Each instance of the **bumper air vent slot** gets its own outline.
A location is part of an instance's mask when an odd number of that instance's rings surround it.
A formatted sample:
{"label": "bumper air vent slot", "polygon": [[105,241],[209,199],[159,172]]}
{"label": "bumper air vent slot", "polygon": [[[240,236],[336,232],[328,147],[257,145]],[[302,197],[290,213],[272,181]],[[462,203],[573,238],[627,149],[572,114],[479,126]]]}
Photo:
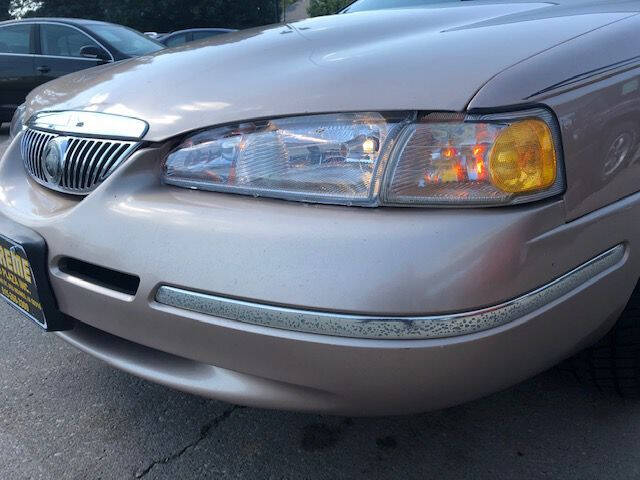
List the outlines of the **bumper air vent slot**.
{"label": "bumper air vent slot", "polygon": [[141,279],[137,276],[117,271],[68,257],[63,257],[59,263],[59,268],[62,272],[102,287],[132,296],[136,295]]}

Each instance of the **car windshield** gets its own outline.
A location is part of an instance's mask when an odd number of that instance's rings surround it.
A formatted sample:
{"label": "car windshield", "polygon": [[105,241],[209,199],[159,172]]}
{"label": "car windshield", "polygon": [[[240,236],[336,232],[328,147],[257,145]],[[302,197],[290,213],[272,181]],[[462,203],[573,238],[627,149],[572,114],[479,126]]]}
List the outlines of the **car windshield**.
{"label": "car windshield", "polygon": [[417,7],[445,3],[451,3],[463,1],[464,0],[359,0],[344,9],[341,13],[347,13],[361,11],[410,7]]}
{"label": "car windshield", "polygon": [[142,34],[128,28],[116,25],[100,24],[91,25],[90,29],[98,36],[113,47],[125,55],[134,56],[144,55],[158,51],[164,48],[163,46],[150,39]]}

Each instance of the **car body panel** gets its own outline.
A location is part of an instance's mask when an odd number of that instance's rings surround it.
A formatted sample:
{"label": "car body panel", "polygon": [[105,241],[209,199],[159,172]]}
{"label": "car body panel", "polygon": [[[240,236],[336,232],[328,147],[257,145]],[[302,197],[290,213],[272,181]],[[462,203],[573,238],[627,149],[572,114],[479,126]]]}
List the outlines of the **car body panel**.
{"label": "car body panel", "polygon": [[[502,72],[484,86],[469,104],[470,109],[493,109],[497,106],[527,105],[533,103],[547,105],[557,114],[563,135],[567,181],[566,204],[568,220],[572,220],[639,190],[640,164],[640,44],[637,33],[640,28],[640,16],[633,16],[528,59]],[[626,157],[616,166],[607,161],[607,152],[625,131],[631,131],[632,138]],[[571,63],[562,60],[571,57]]]}
{"label": "car body panel", "polygon": [[[160,182],[156,169],[162,157],[159,150],[134,155],[86,199],[79,201],[34,185],[34,181],[25,178],[22,165],[0,165],[0,191],[6,211],[44,236],[57,256],[67,256],[95,263],[94,252],[101,252],[100,265],[141,276],[141,287],[147,297],[161,283],[262,302],[314,309],[367,314],[414,315],[474,309],[502,302],[534,289],[614,245],[602,245],[582,251],[568,243],[548,253],[547,244],[536,240],[564,223],[564,206],[557,201],[531,208],[458,210],[370,209],[305,204],[167,187]],[[162,253],[132,239],[142,238],[151,230],[162,242]],[[173,253],[188,249],[180,255],[188,269],[176,268]],[[479,290],[477,276],[481,275],[495,287]],[[485,242],[479,243],[465,232],[476,229]],[[467,277],[443,275],[448,271],[467,271]],[[197,260],[203,255],[215,258],[215,265]],[[505,240],[524,247],[516,249],[503,248]],[[449,245],[445,253],[434,249],[441,241]],[[147,265],[155,265],[151,277],[146,278]],[[14,144],[6,156],[18,155]],[[493,256],[483,255],[492,243]],[[86,234],[101,231],[100,235]]]}
{"label": "car body panel", "polygon": [[[156,172],[164,150],[151,149],[134,155],[84,201],[45,189],[24,175],[22,164],[5,162],[1,167],[0,211],[43,234],[58,257],[68,256],[141,277],[142,298],[150,295],[160,283],[277,305],[360,314],[412,315],[435,314],[472,310],[502,303],[543,285],[628,238],[615,235],[578,245],[565,230],[565,209],[562,201],[550,201],[531,206],[484,209],[427,209],[363,208],[304,204],[163,186]],[[157,249],[149,249],[147,243],[132,240],[145,237],[150,230],[161,242]],[[17,158],[18,146],[14,143],[5,156]],[[213,264],[199,259],[215,257]],[[176,269],[176,260],[185,266]],[[101,252],[99,262],[93,252]],[[460,276],[446,272],[466,272]]]}
{"label": "car body panel", "polygon": [[10,121],[12,115],[15,110],[24,100],[25,96],[25,92],[29,91],[41,84],[40,75],[36,72],[35,67],[34,57],[29,55],[14,55],[0,54],[0,70],[4,73],[0,79],[0,122]]}
{"label": "car body panel", "polygon": [[[160,305],[152,299],[160,283],[285,305],[298,305],[328,311],[414,313],[457,311],[516,295],[544,284],[617,244],[627,245],[640,237],[640,225],[631,220],[640,213],[639,194],[573,222],[565,223],[562,200],[514,209],[427,210],[367,209],[290,203],[187,190],[161,186],[156,169],[163,150],[140,151],[83,202],[49,190],[27,178],[16,156],[19,140],[11,145],[0,167],[0,214],[40,232],[50,247],[51,282],[61,311],[115,337],[83,328],[61,335],[71,343],[127,371],[184,390],[247,405],[358,415],[414,412],[467,401],[523,379],[550,366],[598,338],[611,326],[632,292],[640,261],[634,249],[629,247],[623,261],[554,303],[507,325],[475,334],[436,340],[367,340],[301,333],[251,325]],[[136,295],[122,294],[60,270],[60,256],[71,256],[141,276]]]}
{"label": "car body panel", "polygon": [[43,29],[50,28],[62,28],[67,29],[76,35],[83,35],[86,39],[86,45],[94,45],[103,50],[106,56],[113,60],[113,55],[103,46],[86,30],[73,24],[40,21],[31,23],[35,27],[36,48],[34,57],[35,67],[38,74],[40,84],[46,83],[62,76],[106,63],[106,61],[98,58],[94,59],[59,54],[53,55],[45,49],[45,37],[46,33]]}
{"label": "car body panel", "polygon": [[[230,34],[193,45],[79,73],[49,83],[29,96],[29,110],[88,110],[136,117],[150,123],[145,144],[85,199],[56,193],[31,179],[22,165],[18,136],[0,162],[0,215],[34,230],[48,241],[51,284],[61,310],[81,323],[77,330],[60,334],[67,341],[117,367],[176,388],[249,405],[350,414],[406,413],[452,405],[504,388],[555,364],[605,335],[625,306],[639,278],[640,200],[637,165],[623,161],[610,169],[608,144],[618,145],[620,118],[637,119],[638,80],[634,62],[620,63],[639,54],[636,39],[638,2],[554,2],[464,2],[441,7],[347,14]],[[490,111],[527,108],[544,105],[555,115],[562,130],[567,189],[564,194],[529,204],[495,208],[367,208],[320,205],[176,188],[161,183],[162,161],[184,133],[214,125],[282,115],[344,111],[413,110]],[[259,304],[318,312],[395,316],[443,315],[493,307],[541,288],[614,247],[625,252],[622,259],[562,296],[509,323],[480,332],[447,338],[410,340],[350,338],[265,327],[157,303],[156,293],[161,285]],[[64,256],[140,277],[137,291],[127,294],[63,269]]]}
{"label": "car body panel", "polygon": [[28,51],[24,53],[12,52],[2,52],[0,49],[0,72],[4,72],[0,77],[0,121],[9,121],[14,110],[23,102],[27,92],[41,84],[39,76],[35,69],[34,55],[36,46],[35,29],[29,25],[30,30]]}
{"label": "car body panel", "polygon": [[217,28],[196,28],[192,29],[177,31],[155,37],[157,41],[171,48],[182,45],[189,42],[202,40],[216,36],[234,32],[238,30],[233,29]]}
{"label": "car body panel", "polygon": [[[93,331],[84,327],[60,334],[66,341],[116,367],[149,380],[192,393],[248,406],[358,416],[409,414],[453,406],[504,389],[551,367],[570,355],[592,344],[612,327],[634,287],[628,281],[634,267],[625,262],[561,300],[506,326],[477,334],[450,339],[417,341],[359,340],[286,332],[265,328],[237,328],[237,324],[219,318],[187,313],[173,309],[159,309],[151,316],[144,316],[134,329],[122,322],[94,319],[100,330]],[[99,306],[100,298],[89,293],[90,302]]]}
{"label": "car body panel", "polygon": [[[461,111],[480,87],[496,74],[521,60],[589,31],[631,15],[628,11],[567,16],[544,3],[520,3],[478,4],[466,2],[455,7],[356,13],[311,19],[292,24],[237,32],[100,69],[78,73],[49,84],[29,97],[29,112],[44,109],[89,109],[141,118],[151,124],[146,139],[156,142],[187,131],[214,125],[253,119],[313,112],[430,109]],[[527,29],[523,31],[513,15],[526,13]],[[172,98],[170,105],[147,99]],[[354,71],[368,72],[352,83]],[[144,85],[145,95],[141,95],[140,85]]]}

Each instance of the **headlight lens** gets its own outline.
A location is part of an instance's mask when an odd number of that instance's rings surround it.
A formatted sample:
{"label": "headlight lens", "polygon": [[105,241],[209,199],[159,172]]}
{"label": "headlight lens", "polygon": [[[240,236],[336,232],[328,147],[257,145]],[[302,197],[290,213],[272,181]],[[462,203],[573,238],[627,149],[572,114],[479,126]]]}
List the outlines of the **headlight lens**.
{"label": "headlight lens", "polygon": [[26,106],[23,104],[18,107],[15,112],[12,119],[10,126],[10,138],[14,138],[25,128],[24,123],[25,118],[24,118],[26,110]]}
{"label": "headlight lens", "polygon": [[538,111],[537,117],[477,117],[471,116],[461,119],[449,114],[432,114],[408,128],[389,171],[389,178],[384,194],[384,202],[388,204],[417,205],[502,205],[534,200],[561,193],[564,187],[563,177],[550,116],[545,111]]}
{"label": "headlight lens", "polygon": [[408,116],[384,116],[378,113],[352,113],[354,114],[322,115],[281,119],[260,123],[248,123],[230,127],[215,128],[190,137],[167,157],[164,167],[164,178],[167,183],[186,187],[299,200],[335,203],[372,203],[378,194],[380,171],[388,156],[389,146],[402,126],[408,123]]}
{"label": "headlight lens", "polygon": [[504,205],[535,200],[560,193],[565,189],[557,130],[553,116],[543,109],[537,109],[523,113],[479,116],[439,113],[419,117],[414,113],[399,114],[355,113],[296,117],[210,129],[191,136],[169,154],[164,163],[164,182],[183,187],[324,203],[415,206],[436,205]]}

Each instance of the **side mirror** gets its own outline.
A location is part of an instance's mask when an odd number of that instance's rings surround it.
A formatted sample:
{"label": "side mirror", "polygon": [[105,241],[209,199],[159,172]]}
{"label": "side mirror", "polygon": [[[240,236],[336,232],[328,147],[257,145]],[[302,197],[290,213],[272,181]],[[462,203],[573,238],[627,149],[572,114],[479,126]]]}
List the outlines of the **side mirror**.
{"label": "side mirror", "polygon": [[103,49],[92,45],[83,46],[80,50],[80,55],[85,58],[95,59],[104,61],[108,61],[110,59],[106,53]]}

